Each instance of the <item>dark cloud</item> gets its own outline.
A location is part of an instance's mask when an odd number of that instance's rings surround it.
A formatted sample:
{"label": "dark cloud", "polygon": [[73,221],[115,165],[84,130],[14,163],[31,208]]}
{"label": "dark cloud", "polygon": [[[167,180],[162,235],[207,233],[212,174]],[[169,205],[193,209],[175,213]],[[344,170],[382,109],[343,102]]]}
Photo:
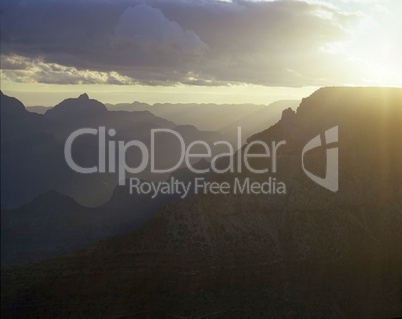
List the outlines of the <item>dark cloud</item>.
{"label": "dark cloud", "polygon": [[[323,50],[328,43],[342,40],[348,36],[346,29],[357,22],[358,16],[339,12],[333,7],[296,1],[255,2],[235,1],[231,3],[208,0],[200,1],[145,1],[62,1],[39,0],[35,1],[3,2],[1,10],[1,47],[3,56],[29,58],[34,66],[36,61],[42,61],[37,71],[25,75],[24,82],[31,76],[33,81],[52,83],[111,83],[123,84],[134,83],[171,85],[178,83],[205,85],[228,84],[236,82],[280,86],[325,85],[340,78],[339,70],[347,70],[352,62]],[[14,72],[9,61],[3,60],[2,69],[9,69],[7,75],[17,81],[28,62],[14,61]],[[64,77],[65,67],[71,72]]]}
{"label": "dark cloud", "polygon": [[144,3],[142,3],[136,6],[127,8],[121,16],[115,31],[117,41],[123,43],[130,44],[134,44],[134,48],[138,46],[145,51],[160,51],[164,53],[167,51],[177,51],[177,53],[202,54],[206,51],[207,47],[193,31],[189,30],[185,30],[177,23],[166,18],[160,9],[154,8]]}

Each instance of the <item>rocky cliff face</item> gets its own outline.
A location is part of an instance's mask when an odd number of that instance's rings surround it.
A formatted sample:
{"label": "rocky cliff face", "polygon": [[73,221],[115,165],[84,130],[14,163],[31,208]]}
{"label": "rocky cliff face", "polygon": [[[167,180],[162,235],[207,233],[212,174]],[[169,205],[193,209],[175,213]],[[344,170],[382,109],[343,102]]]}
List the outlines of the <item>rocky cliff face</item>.
{"label": "rocky cliff face", "polygon": [[[3,315],[15,318],[45,314],[53,318],[80,316],[90,318],[104,316],[150,318],[180,317],[193,318],[303,318],[308,317],[331,318],[363,318],[396,317],[402,315],[401,294],[402,270],[402,192],[400,186],[402,182],[402,89],[342,88],[324,88],[303,100],[295,115],[287,111],[276,125],[250,138],[249,143],[255,140],[270,141],[286,140],[286,146],[278,156],[278,172],[272,176],[287,183],[286,195],[203,195],[166,206],[139,231],[106,241],[81,253],[26,267],[3,269]],[[301,168],[301,151],[309,140],[335,126],[339,127],[339,191],[333,193],[317,185],[306,176]],[[306,168],[319,176],[325,161],[325,148],[312,152],[306,159]],[[227,174],[219,177],[219,181],[230,181],[235,177],[263,180],[268,177],[245,172],[238,175]],[[267,165],[266,159],[258,159],[252,164],[262,166]]]}

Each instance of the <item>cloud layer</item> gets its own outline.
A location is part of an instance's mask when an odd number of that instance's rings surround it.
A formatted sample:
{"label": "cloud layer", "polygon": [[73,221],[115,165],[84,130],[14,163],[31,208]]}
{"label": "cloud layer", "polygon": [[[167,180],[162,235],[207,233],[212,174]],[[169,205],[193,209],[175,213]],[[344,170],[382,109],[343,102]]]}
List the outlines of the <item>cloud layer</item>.
{"label": "cloud layer", "polygon": [[331,5],[298,1],[241,1],[225,2],[210,0],[195,1],[177,0],[165,1],[95,0],[61,0],[13,1],[2,1],[1,8],[1,42],[3,74],[14,81],[28,81],[50,83],[83,83],[173,85],[178,83],[204,85],[224,85],[236,83],[247,83],[278,86],[328,85],[355,79],[353,58],[326,50],[330,44],[343,41],[350,36],[349,30],[359,23],[360,15],[342,12]]}

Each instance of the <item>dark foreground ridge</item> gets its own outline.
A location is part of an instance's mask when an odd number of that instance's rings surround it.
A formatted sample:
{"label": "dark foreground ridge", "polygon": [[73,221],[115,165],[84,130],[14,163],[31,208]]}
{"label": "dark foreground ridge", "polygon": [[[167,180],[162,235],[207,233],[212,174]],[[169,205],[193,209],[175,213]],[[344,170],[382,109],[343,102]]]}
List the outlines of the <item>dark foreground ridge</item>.
{"label": "dark foreground ridge", "polygon": [[[191,199],[167,205],[138,231],[108,240],[82,252],[32,265],[2,268],[2,318],[389,318],[402,316],[401,292],[402,266],[402,164],[402,89],[362,88],[323,88],[304,100],[295,114],[285,113],[282,120],[270,128],[250,138],[249,142],[256,140],[270,141],[287,140],[286,150],[279,160],[278,178],[287,182],[288,195],[279,197],[264,195],[201,195]],[[339,126],[339,192],[332,193],[315,184],[302,173],[300,159],[301,148],[313,137],[335,126]],[[319,170],[326,157],[314,152],[308,159],[310,171]],[[219,179],[229,180],[234,177],[228,174]],[[245,173],[245,177],[262,178]]]}

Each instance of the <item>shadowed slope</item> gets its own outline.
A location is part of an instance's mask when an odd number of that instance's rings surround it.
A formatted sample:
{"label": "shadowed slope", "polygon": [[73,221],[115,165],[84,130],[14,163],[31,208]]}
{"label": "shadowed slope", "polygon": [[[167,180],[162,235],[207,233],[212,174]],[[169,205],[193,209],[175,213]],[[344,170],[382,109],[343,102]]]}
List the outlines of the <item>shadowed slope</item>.
{"label": "shadowed slope", "polygon": [[[286,147],[280,155],[277,178],[287,182],[287,195],[201,195],[192,199],[168,205],[141,229],[133,233],[109,240],[80,253],[26,267],[3,269],[2,310],[5,317],[47,316],[57,318],[82,316],[86,318],[101,317],[167,318],[171,317],[258,318],[329,318],[372,318],[401,316],[402,242],[401,162],[402,146],[398,137],[402,135],[401,89],[349,88],[324,88],[302,101],[296,114],[285,112],[280,122],[248,140],[287,140]],[[339,125],[340,187],[338,193],[332,193],[315,184],[302,173],[299,152],[311,138],[336,125]],[[315,171],[325,159],[325,149],[306,158],[310,171]],[[263,181],[267,176],[256,176],[246,172],[239,176]],[[258,159],[254,165],[266,165],[266,159]],[[229,181],[235,177],[230,174],[219,178]]]}

